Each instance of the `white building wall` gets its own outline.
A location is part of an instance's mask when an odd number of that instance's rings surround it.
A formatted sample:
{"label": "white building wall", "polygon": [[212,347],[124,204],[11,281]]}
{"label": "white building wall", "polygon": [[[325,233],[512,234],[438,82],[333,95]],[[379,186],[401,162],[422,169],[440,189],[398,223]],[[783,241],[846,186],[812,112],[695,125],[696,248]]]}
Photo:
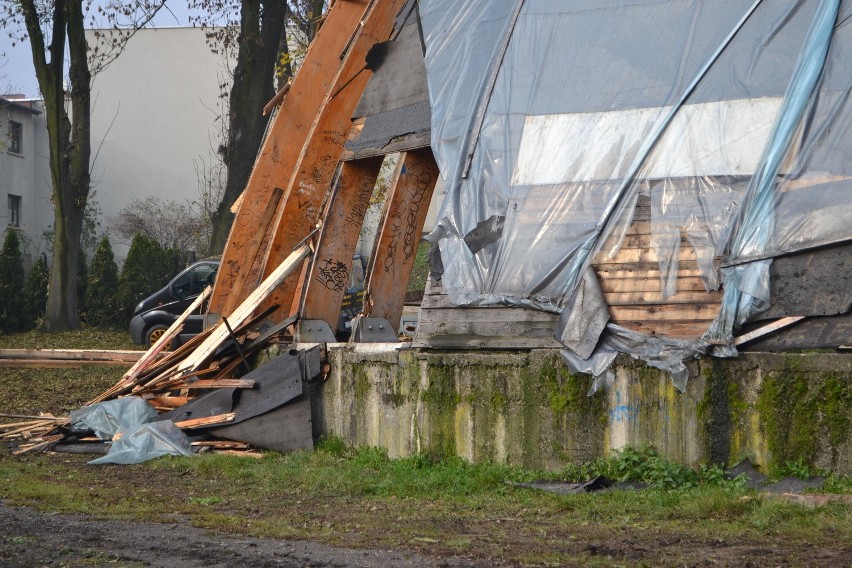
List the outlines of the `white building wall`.
{"label": "white building wall", "polygon": [[[221,83],[230,84],[227,64],[222,55],[212,53],[205,40],[205,32],[199,28],[141,29],[129,42],[120,57],[94,78],[92,92],[93,188],[105,218],[114,216],[133,199],[154,196],[166,200],[193,200],[197,194],[197,176],[194,162],[208,161],[221,142],[220,125],[216,123],[217,115],[222,114]],[[116,255],[123,257],[127,250],[113,239]],[[86,33],[91,48],[96,42],[93,30]]]}
{"label": "white building wall", "polygon": [[[49,162],[47,156],[46,128],[43,113],[34,113],[27,109],[14,105],[6,105],[0,102],[0,169],[0,227],[2,231],[1,240],[5,234],[5,230],[11,221],[8,206],[8,198],[9,194],[21,197],[19,227],[26,253],[32,256],[40,252],[42,233],[53,224],[50,194]],[[8,134],[11,120],[22,125],[21,151],[14,154],[9,146]],[[31,101],[19,100],[18,103],[26,105]],[[36,101],[35,109],[40,111],[41,107]],[[48,215],[42,214],[46,208]]]}

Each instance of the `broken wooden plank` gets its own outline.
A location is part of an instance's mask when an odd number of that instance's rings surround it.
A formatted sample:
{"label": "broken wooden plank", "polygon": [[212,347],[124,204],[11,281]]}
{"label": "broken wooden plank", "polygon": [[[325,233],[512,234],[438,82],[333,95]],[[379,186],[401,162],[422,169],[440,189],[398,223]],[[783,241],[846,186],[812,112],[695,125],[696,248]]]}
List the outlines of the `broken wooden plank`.
{"label": "broken wooden plank", "polygon": [[738,346],[757,338],[767,335],[774,332],[805,319],[805,316],[793,316],[782,318],[771,323],[760,327],[748,333],[742,335],[735,338],[734,345]]}
{"label": "broken wooden plank", "polygon": [[68,359],[64,360],[60,359],[7,359],[0,359],[0,368],[66,368],[107,367],[130,367],[132,363],[124,361],[92,360]]}
{"label": "broken wooden plank", "polygon": [[225,424],[233,421],[235,417],[235,413],[228,413],[201,418],[193,419],[177,422],[174,424],[181,429],[194,429],[207,427],[221,424]]}
{"label": "broken wooden plank", "polygon": [[[293,273],[312,252],[310,244],[305,244],[291,253],[246,299],[231,315],[230,318],[236,328],[242,325],[259,307],[262,302]],[[228,336],[228,331],[220,322],[205,341],[190,355],[182,361],[178,368],[178,373],[192,372],[198,370],[214,353]]]}
{"label": "broken wooden plank", "polygon": [[212,287],[208,286],[169,327],[160,337],[137,362],[121,379],[130,383],[145,367],[157,357],[160,352],[164,350],[166,346],[171,344],[172,340],[177,336],[187,318],[205,302],[210,296],[212,292]]}

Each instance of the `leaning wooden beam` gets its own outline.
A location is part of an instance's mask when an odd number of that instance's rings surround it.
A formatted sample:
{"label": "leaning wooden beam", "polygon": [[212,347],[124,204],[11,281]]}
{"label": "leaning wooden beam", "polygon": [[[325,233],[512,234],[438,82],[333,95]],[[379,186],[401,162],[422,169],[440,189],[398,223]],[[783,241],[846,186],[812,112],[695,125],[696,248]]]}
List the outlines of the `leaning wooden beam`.
{"label": "leaning wooden beam", "polygon": [[377,157],[343,163],[338,183],[328,207],[318,245],[307,280],[301,313],[302,320],[324,320],[333,331],[337,325],[343,299],[351,270],[352,260],[363,223],[382,163],[382,157]]}
{"label": "leaning wooden beam", "polygon": [[277,114],[261,150],[245,190],[225,248],[209,308],[209,313],[230,316],[232,311],[251,291],[251,286],[246,284],[258,251],[247,250],[256,234],[267,234],[271,220],[264,221],[266,209],[272,203],[275,187],[287,187],[315,117],[329,94],[343,64],[342,53],[358,27],[369,0],[352,0],[338,3],[329,13],[325,24],[310,46],[303,64]]}
{"label": "leaning wooden beam", "polygon": [[152,362],[178,334],[186,320],[194,312],[199,309],[204,302],[209,298],[212,292],[212,287],[208,286],[172,324],[136,364],[122,377],[122,381],[126,382],[130,382],[138,376],[140,372]]}
{"label": "leaning wooden beam", "polygon": [[369,317],[383,318],[396,328],[401,318],[406,292],[430,203],[439,173],[431,149],[427,148],[406,152],[400,158],[392,188],[387,198],[384,216],[378,235],[365,289],[364,314]]}
{"label": "leaning wooden beam", "polygon": [[[392,33],[396,17],[407,0],[382,0],[374,4],[361,22],[362,26],[348,50],[343,66],[306,139],[303,150],[287,188],[285,199],[278,209],[273,236],[265,252],[263,275],[268,275],[272,270],[318,221],[331,188],[331,183],[352,124],[351,117],[371,75],[365,64],[367,54],[378,43],[388,40]],[[270,296],[266,305],[278,304],[286,308],[292,307],[299,283],[294,280],[281,287]],[[291,314],[281,312],[276,319],[280,321]]]}
{"label": "leaning wooden beam", "polygon": [[[246,299],[229,317],[233,327],[237,328],[249,319],[252,315],[274,290],[285,282],[290,275],[300,268],[303,262],[312,252],[310,244],[304,244],[291,253]],[[196,371],[204,365],[220,346],[229,336],[228,330],[220,323],[200,346],[182,362],[178,368],[178,374],[190,373]]]}
{"label": "leaning wooden beam", "polygon": [[738,346],[755,339],[769,334],[802,320],[805,319],[805,316],[793,316],[782,318],[771,323],[760,327],[750,332],[735,338],[734,344]]}

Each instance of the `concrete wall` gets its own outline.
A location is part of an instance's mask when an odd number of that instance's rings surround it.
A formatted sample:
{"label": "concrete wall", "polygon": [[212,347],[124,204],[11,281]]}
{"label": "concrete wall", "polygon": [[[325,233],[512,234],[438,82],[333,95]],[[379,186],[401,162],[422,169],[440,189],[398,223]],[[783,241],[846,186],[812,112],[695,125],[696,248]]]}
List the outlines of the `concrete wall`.
{"label": "concrete wall", "polygon": [[686,393],[676,392],[666,374],[622,356],[616,363],[617,381],[611,390],[587,397],[590,376],[568,374],[557,351],[503,352],[430,352],[379,345],[362,345],[354,349],[342,346],[329,348],[331,372],[324,383],[313,386],[315,435],[332,434],[355,446],[384,446],[393,458],[420,452],[461,456],[473,462],[493,461],[531,468],[555,469],[567,462],[587,462],[621,447],[650,444],[674,461],[691,465],[710,462],[735,462],[747,456],[761,465],[799,460],[824,468],[852,474],[852,356],[839,354],[744,354],[734,360],[702,360],[698,376],[691,380]]}

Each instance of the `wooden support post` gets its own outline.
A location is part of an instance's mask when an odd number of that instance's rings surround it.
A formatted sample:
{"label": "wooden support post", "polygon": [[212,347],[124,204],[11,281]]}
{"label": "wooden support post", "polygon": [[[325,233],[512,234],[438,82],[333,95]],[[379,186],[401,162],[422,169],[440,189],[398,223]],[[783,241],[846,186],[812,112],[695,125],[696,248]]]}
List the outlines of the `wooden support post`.
{"label": "wooden support post", "polygon": [[386,202],[385,213],[376,242],[375,253],[370,264],[364,299],[364,313],[366,317],[386,319],[393,327],[394,333],[399,324],[407,288],[431,199],[440,172],[430,148],[408,151],[401,156],[391,191]]}
{"label": "wooden support post", "polygon": [[[361,22],[361,28],[348,49],[342,69],[330,91],[330,95],[317,116],[287,189],[284,200],[278,209],[275,233],[268,246],[263,274],[267,275],[311,229],[317,223],[331,188],[331,183],[352,124],[351,117],[371,75],[365,64],[366,55],[375,44],[388,40],[393,30],[395,19],[407,0],[382,0],[374,3]],[[277,289],[267,300],[266,305],[276,304],[286,307],[292,305],[298,283],[290,280]],[[276,319],[282,319],[289,314],[279,313]],[[328,29],[328,21],[322,28],[323,33]],[[336,6],[344,6],[345,2]]]}
{"label": "wooden support post", "polygon": [[357,242],[382,163],[382,156],[342,163],[339,183],[329,204],[322,231],[306,285],[301,315],[304,320],[321,320],[326,322],[332,330],[336,328]]}
{"label": "wooden support post", "polygon": [[[277,211],[278,201],[273,204],[275,187],[286,188],[301,154],[306,140],[313,127],[317,115],[335,86],[343,64],[343,53],[352,36],[358,29],[371,0],[350,0],[335,4],[310,48],[264,143],[244,193],[224,251],[215,287],[210,302],[209,313],[230,316],[234,308],[246,298],[258,280],[260,260],[256,261],[257,253],[247,249],[258,234],[265,235],[269,232],[274,215],[266,215],[267,207]],[[289,247],[283,254],[289,254]]]}

